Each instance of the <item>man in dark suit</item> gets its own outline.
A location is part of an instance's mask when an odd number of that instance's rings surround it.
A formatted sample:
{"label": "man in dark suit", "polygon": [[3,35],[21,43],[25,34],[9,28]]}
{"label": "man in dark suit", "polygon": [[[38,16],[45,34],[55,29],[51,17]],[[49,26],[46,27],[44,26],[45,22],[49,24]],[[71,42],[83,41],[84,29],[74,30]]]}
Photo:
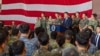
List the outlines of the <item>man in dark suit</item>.
{"label": "man in dark suit", "polygon": [[72,23],[72,19],[69,17],[68,12],[65,12],[64,15],[64,19],[62,25],[67,29],[71,29]]}

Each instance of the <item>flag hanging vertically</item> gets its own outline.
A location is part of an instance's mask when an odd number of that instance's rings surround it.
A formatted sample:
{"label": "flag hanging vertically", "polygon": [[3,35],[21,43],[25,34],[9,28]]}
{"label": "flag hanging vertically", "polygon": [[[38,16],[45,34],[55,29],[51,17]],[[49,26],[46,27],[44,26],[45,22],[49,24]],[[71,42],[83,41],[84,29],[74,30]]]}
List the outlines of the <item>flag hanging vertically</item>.
{"label": "flag hanging vertically", "polygon": [[0,13],[0,20],[4,20],[6,25],[7,23],[8,25],[11,24],[12,21],[15,21],[17,25],[18,24],[22,22],[30,23],[31,27],[35,27],[31,25],[35,24],[37,17],[39,17],[41,13],[41,12],[45,12],[48,17],[49,15],[53,16],[55,12],[58,12],[62,14],[62,13],[66,12],[73,13],[77,12],[77,11],[81,13],[85,12],[86,13],[90,16],[92,12],[92,0],[2,0],[2,11]]}

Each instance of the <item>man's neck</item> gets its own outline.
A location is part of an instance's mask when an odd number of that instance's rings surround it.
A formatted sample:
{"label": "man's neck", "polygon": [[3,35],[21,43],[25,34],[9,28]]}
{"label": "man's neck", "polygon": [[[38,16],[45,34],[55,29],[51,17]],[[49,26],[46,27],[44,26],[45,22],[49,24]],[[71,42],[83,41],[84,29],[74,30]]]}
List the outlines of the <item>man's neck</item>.
{"label": "man's neck", "polygon": [[17,41],[19,38],[19,36],[14,36],[14,37]]}
{"label": "man's neck", "polygon": [[40,46],[40,48],[44,48],[48,50],[48,45],[44,46]]}
{"label": "man's neck", "polygon": [[28,34],[23,34],[22,32],[21,36],[28,37]]}
{"label": "man's neck", "polygon": [[88,48],[89,47],[81,47],[77,46],[78,50],[78,52],[82,52],[83,51],[87,52]]}
{"label": "man's neck", "polygon": [[70,43],[72,41],[68,40],[65,40],[65,43]]}

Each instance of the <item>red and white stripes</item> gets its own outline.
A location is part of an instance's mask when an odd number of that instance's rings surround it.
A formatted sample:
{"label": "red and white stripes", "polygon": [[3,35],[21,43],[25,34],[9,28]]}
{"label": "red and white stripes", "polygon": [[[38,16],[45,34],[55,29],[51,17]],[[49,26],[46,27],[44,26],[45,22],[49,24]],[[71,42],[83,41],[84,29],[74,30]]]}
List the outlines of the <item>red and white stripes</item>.
{"label": "red and white stripes", "polygon": [[0,14],[0,20],[7,20],[11,21],[12,20],[25,22],[33,24],[37,23],[36,22],[37,17],[40,17],[41,12],[45,12],[47,16],[52,15],[50,16],[54,16],[54,13],[57,12],[61,13],[62,14],[65,12],[73,13],[77,12],[77,11],[82,13],[85,12],[89,15],[92,13],[92,1],[90,0],[3,0],[2,11]]}

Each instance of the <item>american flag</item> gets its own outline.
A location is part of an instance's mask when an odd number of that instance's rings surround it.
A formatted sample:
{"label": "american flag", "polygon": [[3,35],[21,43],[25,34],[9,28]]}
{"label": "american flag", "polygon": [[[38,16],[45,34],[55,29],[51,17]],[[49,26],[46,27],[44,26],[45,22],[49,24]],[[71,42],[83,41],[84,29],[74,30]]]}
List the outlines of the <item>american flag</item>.
{"label": "american flag", "polygon": [[19,24],[23,22],[29,23],[32,29],[33,27],[34,29],[34,26],[36,22],[37,17],[40,17],[41,12],[46,12],[44,13],[48,16],[52,15],[50,16],[54,16],[54,13],[57,12],[59,12],[62,16],[64,12],[69,12],[70,14],[73,13],[77,12],[84,13],[84,12],[88,14],[88,16],[90,16],[92,12],[92,0],[2,0],[2,9],[0,13],[0,20],[6,21],[5,22],[6,25],[11,25],[13,20],[14,22],[15,20],[15,24]]}

